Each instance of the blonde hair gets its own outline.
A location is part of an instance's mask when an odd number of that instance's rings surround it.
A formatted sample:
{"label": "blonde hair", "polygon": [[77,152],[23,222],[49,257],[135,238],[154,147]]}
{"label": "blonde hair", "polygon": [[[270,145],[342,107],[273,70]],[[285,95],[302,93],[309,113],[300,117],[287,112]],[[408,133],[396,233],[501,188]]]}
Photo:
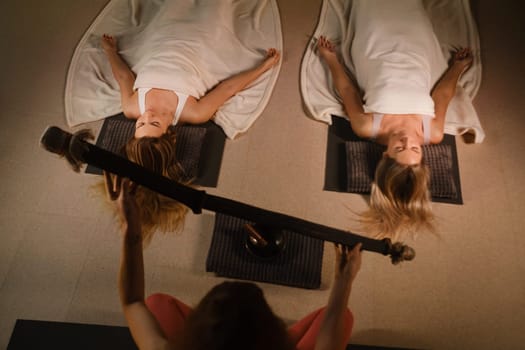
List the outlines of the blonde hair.
{"label": "blonde hair", "polygon": [[435,232],[433,222],[434,218],[431,208],[431,198],[429,189],[430,171],[423,159],[420,164],[412,165],[404,165],[397,162],[385,154],[378,164],[375,173],[375,179],[372,184],[369,209],[361,214],[360,221],[365,231],[378,238],[389,238],[396,241],[404,233],[415,234],[422,230]]}
{"label": "blonde hair", "polygon": [[[188,184],[190,181],[182,181],[183,175],[183,170],[176,159],[176,137],[174,132],[169,129],[166,133],[159,137],[153,137],[133,138],[128,141],[121,151],[127,159],[172,180]],[[140,213],[143,239],[146,243],[150,241],[154,233],[157,229],[163,232],[175,232],[179,231],[183,228],[185,216],[188,210],[186,206],[175,200],[153,191],[143,186],[138,186],[135,196]]]}

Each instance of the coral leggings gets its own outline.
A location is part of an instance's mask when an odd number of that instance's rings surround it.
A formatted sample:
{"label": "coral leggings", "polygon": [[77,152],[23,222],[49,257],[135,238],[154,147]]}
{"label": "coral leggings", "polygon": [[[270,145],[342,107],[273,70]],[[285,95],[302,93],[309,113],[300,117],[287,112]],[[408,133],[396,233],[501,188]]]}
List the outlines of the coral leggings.
{"label": "coral leggings", "polygon": [[[153,313],[165,335],[169,340],[173,340],[182,329],[185,321],[193,309],[172,296],[159,293],[147,297],[146,304],[149,310]],[[288,330],[290,337],[298,350],[314,350],[316,340],[324,314],[325,308],[321,308],[311,313],[291,326]],[[346,339],[346,344],[349,341],[353,324],[353,316],[350,310],[346,309],[344,324]]]}

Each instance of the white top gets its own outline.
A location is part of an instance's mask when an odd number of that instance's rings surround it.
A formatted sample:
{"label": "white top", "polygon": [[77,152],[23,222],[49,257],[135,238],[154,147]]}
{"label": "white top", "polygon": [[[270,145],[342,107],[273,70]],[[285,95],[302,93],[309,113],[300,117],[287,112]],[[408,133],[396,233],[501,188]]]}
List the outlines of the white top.
{"label": "white top", "polygon": [[[430,144],[430,136],[431,126],[430,122],[434,117],[430,115],[421,115],[423,131],[424,144]],[[385,114],[374,113],[373,116],[372,133],[371,137],[373,140],[377,138],[382,120]]]}
{"label": "white top", "polygon": [[[173,120],[172,125],[176,125],[179,119],[187,99],[189,95],[173,91],[177,95],[178,99],[178,103],[175,111]],[[139,110],[142,115],[146,110],[145,101],[146,95],[152,88],[138,88],[137,90],[138,94],[138,98]]]}
{"label": "white top", "polygon": [[420,0],[398,0],[394,1],[376,0],[354,0],[352,10],[355,17],[355,35],[352,43],[351,54],[355,68],[355,73],[358,84],[364,92],[364,112],[387,114],[402,114],[435,115],[434,104],[430,94],[433,83],[431,71],[432,64],[437,57],[442,58],[441,48],[433,31],[432,25]]}

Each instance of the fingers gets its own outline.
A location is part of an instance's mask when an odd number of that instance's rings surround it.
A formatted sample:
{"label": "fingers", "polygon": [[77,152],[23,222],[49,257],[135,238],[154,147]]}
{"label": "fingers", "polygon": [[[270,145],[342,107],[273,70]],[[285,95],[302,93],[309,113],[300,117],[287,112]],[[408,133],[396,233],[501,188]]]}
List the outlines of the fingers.
{"label": "fingers", "polygon": [[130,179],[130,185],[129,190],[130,188],[130,194],[134,196],[135,195],[137,191],[138,185],[137,183],[133,182]]}
{"label": "fingers", "polygon": [[321,35],[317,40],[317,48],[321,54],[323,56],[329,55],[327,54],[329,53],[335,53],[335,45],[328,39],[325,36]]}
{"label": "fingers", "polygon": [[362,243],[357,243],[352,249],[349,254],[352,255],[356,255],[361,253],[362,247]]}
{"label": "fingers", "polygon": [[359,254],[362,249],[362,243],[358,243],[351,248],[349,246],[338,243],[334,243],[334,249],[335,247],[336,254],[347,255],[352,255]]}
{"label": "fingers", "polygon": [[334,243],[335,250],[336,254],[336,257],[340,259],[344,257],[348,254],[349,248],[348,246],[342,244],[336,243]]}
{"label": "fingers", "polygon": [[274,63],[278,62],[278,61],[280,57],[280,53],[277,49],[273,48],[269,48],[267,51],[267,58],[272,59],[272,60]]}
{"label": "fingers", "polygon": [[113,184],[114,186],[113,191],[118,194],[121,192],[122,186],[122,179],[120,176],[116,175],[114,175],[114,180]]}
{"label": "fingers", "polygon": [[137,190],[138,184],[134,182],[127,178],[123,178],[121,181],[121,192],[125,194],[135,195]]}
{"label": "fingers", "polygon": [[109,196],[110,200],[114,201],[121,197],[123,193],[129,195],[135,196],[138,186],[138,184],[131,181],[130,179],[121,177],[110,173],[104,170],[103,172],[105,183],[106,190]]}
{"label": "fingers", "polygon": [[270,57],[274,56],[274,55],[278,54],[278,50],[274,48],[270,48],[268,49],[267,50],[267,56]]}
{"label": "fingers", "polygon": [[318,40],[319,45],[323,47],[325,47],[331,49],[332,45],[331,41],[329,40],[324,36],[320,36]]}
{"label": "fingers", "polygon": [[318,45],[318,47],[326,47],[327,40],[326,37],[322,36],[320,36],[317,41]]}
{"label": "fingers", "polygon": [[454,58],[457,60],[462,60],[468,58],[469,58],[472,56],[472,52],[470,48],[457,47],[454,47],[455,52],[454,54]]}
{"label": "fingers", "polygon": [[362,243],[358,243],[351,248],[349,246],[337,243],[334,244],[336,259],[336,263],[339,268],[343,269],[347,262],[355,259],[359,259],[361,255]]}
{"label": "fingers", "polygon": [[114,183],[114,175],[104,170],[103,172],[105,181],[105,185],[106,191],[111,201],[115,201],[119,196],[120,188],[116,188],[116,183]]}
{"label": "fingers", "polygon": [[102,36],[102,47],[106,50],[116,50],[117,48],[117,40],[112,36],[105,33]]}
{"label": "fingers", "polygon": [[318,40],[322,45],[325,45],[330,44],[330,41],[323,35],[321,35]]}

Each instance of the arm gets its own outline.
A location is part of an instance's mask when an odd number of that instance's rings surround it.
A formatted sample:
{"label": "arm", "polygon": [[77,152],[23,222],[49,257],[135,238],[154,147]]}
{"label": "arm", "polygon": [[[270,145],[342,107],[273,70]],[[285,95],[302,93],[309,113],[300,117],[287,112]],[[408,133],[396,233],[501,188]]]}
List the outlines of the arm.
{"label": "arm", "polygon": [[165,349],[169,345],[155,318],[146,306],[144,299],[144,273],[141,226],[139,214],[136,202],[134,198],[134,194],[136,186],[131,185],[129,179],[122,179],[119,190],[118,207],[123,219],[123,231],[124,235],[123,240],[121,262],[119,276],[119,291],[122,308],[132,335],[137,345],[141,349]]}
{"label": "arm", "polygon": [[336,245],[336,270],[334,282],[326,309],[324,318],[321,324],[316,343],[315,350],[330,350],[345,349],[346,335],[344,331],[344,318],[351,290],[352,283],[360,268],[361,264],[361,244],[359,243],[350,251],[347,246]]}
{"label": "arm", "polygon": [[354,82],[348,75],[344,67],[339,60],[336,54],[333,44],[322,35],[318,40],[318,49],[321,56],[327,64],[329,68],[335,88],[342,99],[345,110],[348,115],[352,129],[358,136],[365,138],[371,137],[372,118],[364,112],[361,95],[359,90]]}
{"label": "arm", "polygon": [[435,117],[432,121],[431,128],[431,143],[439,143],[443,139],[445,119],[447,109],[450,102],[455,95],[457,83],[461,75],[472,63],[472,54],[470,49],[459,49],[454,55],[452,63],[433,89],[431,94],[435,107]]}
{"label": "arm", "polygon": [[267,55],[264,61],[256,67],[233,76],[221,82],[199,100],[188,100],[185,108],[181,116],[181,122],[196,124],[203,123],[211,119],[219,108],[230,98],[241,91],[267,71],[278,63],[280,58],[279,52],[272,48],[267,51]]}
{"label": "arm", "polygon": [[126,117],[135,119],[140,116],[137,100],[136,92],[134,92],[133,88],[135,80],[135,75],[131,70],[127,64],[118,53],[117,42],[115,38],[106,34],[104,34],[102,38],[102,46],[111,66],[112,72],[119,85],[121,96],[121,101],[123,112],[126,116]]}

